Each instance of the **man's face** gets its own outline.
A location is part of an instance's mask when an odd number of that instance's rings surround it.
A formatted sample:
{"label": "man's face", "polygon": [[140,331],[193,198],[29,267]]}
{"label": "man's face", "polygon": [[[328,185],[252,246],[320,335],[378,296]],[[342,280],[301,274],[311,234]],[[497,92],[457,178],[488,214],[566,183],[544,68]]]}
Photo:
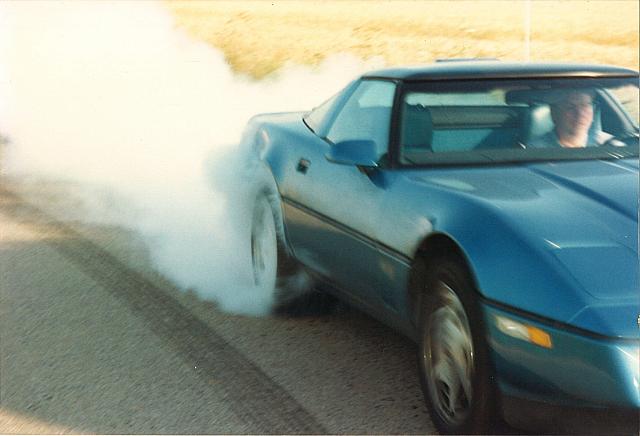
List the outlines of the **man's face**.
{"label": "man's face", "polygon": [[554,121],[558,130],[569,134],[582,133],[587,132],[593,120],[593,101],[591,95],[579,92],[573,92],[567,96],[565,100],[555,106],[554,115]]}

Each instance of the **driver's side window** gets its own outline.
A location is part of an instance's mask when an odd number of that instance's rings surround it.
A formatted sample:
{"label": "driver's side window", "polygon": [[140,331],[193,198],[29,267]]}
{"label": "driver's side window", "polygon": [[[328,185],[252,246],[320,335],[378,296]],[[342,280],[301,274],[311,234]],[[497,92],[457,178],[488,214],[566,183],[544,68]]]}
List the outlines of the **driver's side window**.
{"label": "driver's side window", "polygon": [[393,82],[377,80],[363,80],[341,110],[328,132],[327,139],[333,143],[349,140],[358,140],[369,139],[375,142],[379,158],[387,152],[391,114],[396,86]]}

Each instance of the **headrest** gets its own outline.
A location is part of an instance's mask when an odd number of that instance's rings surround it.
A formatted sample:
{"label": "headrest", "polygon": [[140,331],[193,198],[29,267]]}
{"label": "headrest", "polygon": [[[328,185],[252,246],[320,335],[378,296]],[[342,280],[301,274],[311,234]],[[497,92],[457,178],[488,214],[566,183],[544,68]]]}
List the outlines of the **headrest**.
{"label": "headrest", "polygon": [[401,143],[403,147],[431,149],[433,133],[433,124],[431,114],[428,108],[421,105],[407,105],[404,106],[401,134]]}

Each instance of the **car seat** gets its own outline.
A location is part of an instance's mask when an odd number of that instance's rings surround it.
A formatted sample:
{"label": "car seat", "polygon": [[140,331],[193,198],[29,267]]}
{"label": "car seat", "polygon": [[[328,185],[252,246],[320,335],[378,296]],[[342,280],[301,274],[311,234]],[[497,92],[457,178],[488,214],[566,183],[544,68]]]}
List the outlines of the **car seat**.
{"label": "car seat", "polygon": [[431,114],[428,108],[421,105],[405,105],[403,116],[401,134],[401,146],[406,149],[418,149],[431,151],[432,140],[433,136],[433,124]]}

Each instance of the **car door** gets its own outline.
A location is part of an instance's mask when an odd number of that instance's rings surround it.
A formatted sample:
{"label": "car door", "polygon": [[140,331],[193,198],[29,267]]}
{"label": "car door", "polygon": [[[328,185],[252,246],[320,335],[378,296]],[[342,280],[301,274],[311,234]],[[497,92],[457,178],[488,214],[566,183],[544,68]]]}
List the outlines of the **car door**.
{"label": "car door", "polygon": [[377,241],[385,214],[386,178],[384,168],[369,174],[354,165],[342,165],[328,161],[325,156],[333,145],[343,141],[372,140],[376,143],[377,158],[383,162],[388,149],[391,117],[396,85],[393,81],[373,80],[362,80],[339,111],[323,137],[316,137],[314,141],[299,148],[300,154],[295,175],[289,179],[289,197],[284,199],[289,243],[298,259],[338,284],[342,289],[369,304],[393,300],[384,296],[383,289],[389,289],[388,282],[391,268],[385,263],[385,254]]}

